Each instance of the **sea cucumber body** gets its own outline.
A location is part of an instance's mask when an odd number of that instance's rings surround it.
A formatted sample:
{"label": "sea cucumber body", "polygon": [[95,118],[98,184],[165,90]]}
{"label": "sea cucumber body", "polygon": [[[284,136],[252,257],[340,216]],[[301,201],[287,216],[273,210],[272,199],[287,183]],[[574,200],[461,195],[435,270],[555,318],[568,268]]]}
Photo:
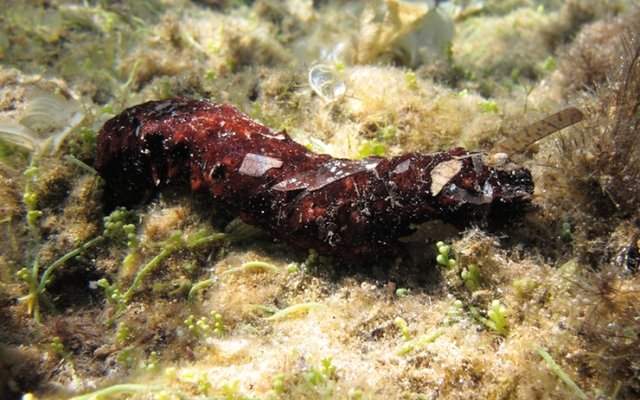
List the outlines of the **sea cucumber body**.
{"label": "sea cucumber body", "polygon": [[109,206],[137,203],[151,188],[164,186],[174,181],[190,181],[192,191],[208,191],[216,204],[250,224],[261,227],[283,241],[301,248],[313,248],[322,254],[331,254],[347,259],[397,248],[399,238],[411,234],[411,226],[435,218],[453,222],[484,216],[491,211],[516,209],[530,201],[533,185],[529,171],[521,168],[508,170],[486,165],[481,153],[457,149],[429,154],[408,153],[392,158],[368,158],[361,160],[336,159],[324,154],[316,154],[292,140],[286,132],[276,132],[250,119],[232,106],[205,101],[179,98],[145,103],[128,109],[105,123],[99,134],[96,168],[106,181],[105,198]]}

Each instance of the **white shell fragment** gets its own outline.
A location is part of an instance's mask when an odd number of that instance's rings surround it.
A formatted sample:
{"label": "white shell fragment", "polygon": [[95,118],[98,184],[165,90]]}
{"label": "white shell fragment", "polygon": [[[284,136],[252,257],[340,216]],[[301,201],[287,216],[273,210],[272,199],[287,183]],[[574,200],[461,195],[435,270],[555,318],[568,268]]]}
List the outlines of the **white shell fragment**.
{"label": "white shell fragment", "polygon": [[252,153],[248,153],[245,157],[239,169],[239,173],[249,176],[256,177],[260,177],[270,169],[273,168],[279,168],[283,165],[282,161],[276,158],[271,157]]}
{"label": "white shell fragment", "polygon": [[484,160],[484,163],[489,166],[496,168],[503,168],[508,164],[509,158],[507,154],[502,152],[487,155]]}
{"label": "white shell fragment", "polygon": [[51,150],[57,150],[65,137],[77,127],[85,119],[85,111],[80,102],[74,99],[68,99],[59,94],[46,92],[32,92],[27,95],[24,112],[17,123],[10,119],[6,118],[0,112],[0,139],[9,143],[20,146],[32,151],[47,147],[51,143]]}
{"label": "white shell fragment", "polygon": [[431,172],[431,196],[437,196],[444,186],[449,183],[454,176],[461,170],[462,166],[462,160],[453,159],[451,160],[445,161],[435,166]]}
{"label": "white shell fragment", "polygon": [[288,179],[284,180],[273,186],[273,190],[284,191],[288,191],[304,189],[311,191],[317,190],[329,184],[361,172],[374,170],[381,160],[359,160],[333,159],[328,161],[316,170],[312,170],[304,171]]}
{"label": "white shell fragment", "polygon": [[411,163],[411,159],[406,159],[408,160],[405,160],[396,166],[393,171],[394,174],[401,174],[408,171]]}

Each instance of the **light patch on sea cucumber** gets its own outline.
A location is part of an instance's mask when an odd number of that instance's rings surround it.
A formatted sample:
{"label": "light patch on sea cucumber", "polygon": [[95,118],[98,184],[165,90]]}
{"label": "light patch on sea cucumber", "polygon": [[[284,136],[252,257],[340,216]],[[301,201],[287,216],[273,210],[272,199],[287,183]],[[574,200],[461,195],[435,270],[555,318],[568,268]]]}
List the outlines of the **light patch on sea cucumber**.
{"label": "light patch on sea cucumber", "polygon": [[286,179],[276,184],[272,188],[278,191],[287,191],[305,189],[309,191],[314,191],[334,182],[365,171],[373,171],[375,174],[375,168],[380,162],[380,160],[356,160],[332,159],[319,166],[317,169],[302,171],[294,176]]}
{"label": "light patch on sea cucumber", "polygon": [[270,169],[273,168],[280,168],[283,164],[281,160],[271,157],[252,153],[248,153],[244,158],[242,163],[238,171],[240,174],[256,177],[260,177]]}
{"label": "light patch on sea cucumber", "polygon": [[396,166],[393,171],[394,174],[401,174],[409,170],[410,165],[411,163],[411,159],[406,159],[408,160],[405,160]]}
{"label": "light patch on sea cucumber", "polygon": [[431,172],[431,186],[430,190],[432,196],[437,196],[444,186],[461,170],[462,166],[462,161],[454,159],[445,161],[435,166]]}

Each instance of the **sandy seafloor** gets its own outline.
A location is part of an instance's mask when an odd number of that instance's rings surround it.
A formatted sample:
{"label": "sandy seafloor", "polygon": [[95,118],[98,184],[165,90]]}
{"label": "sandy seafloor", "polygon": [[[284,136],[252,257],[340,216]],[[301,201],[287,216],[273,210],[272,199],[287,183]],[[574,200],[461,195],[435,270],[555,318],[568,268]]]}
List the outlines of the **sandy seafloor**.
{"label": "sandy seafloor", "polygon": [[[117,398],[182,399],[296,398],[403,399],[631,399],[640,397],[639,202],[640,9],[635,1],[556,0],[464,1],[440,2],[436,9],[429,1],[268,0],[38,1],[7,0],[0,7],[0,399]],[[229,103],[274,129],[285,129],[299,143],[337,157],[395,156],[408,151],[432,152],[457,146],[488,151],[529,124],[569,106],[580,108],[586,119],[511,155],[518,164],[531,170],[536,186],[530,210],[507,221],[478,219],[459,229],[438,221],[419,226],[399,257],[369,257],[353,263],[319,256],[309,249],[294,249],[216,209],[205,195],[193,196],[184,185],[173,185],[150,195],[145,203],[109,214],[104,210],[102,181],[91,168],[96,157],[96,134],[104,122],[130,105],[182,95]]]}

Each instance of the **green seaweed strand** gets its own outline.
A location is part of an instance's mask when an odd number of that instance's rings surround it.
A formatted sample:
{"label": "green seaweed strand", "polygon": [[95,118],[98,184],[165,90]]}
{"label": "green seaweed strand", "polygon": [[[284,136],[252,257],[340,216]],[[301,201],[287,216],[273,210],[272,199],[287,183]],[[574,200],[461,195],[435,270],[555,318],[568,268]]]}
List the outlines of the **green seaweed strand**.
{"label": "green seaweed strand", "polygon": [[309,302],[305,303],[302,303],[287,307],[283,309],[279,310],[272,315],[263,319],[268,320],[281,320],[287,318],[292,315],[297,313],[310,311],[312,309],[324,307],[325,305],[320,303],[314,302]]}
{"label": "green seaweed strand", "polygon": [[158,255],[157,255],[139,271],[130,287],[123,295],[123,301],[128,302],[140,285],[144,277],[157,268],[161,262],[175,251],[184,248],[192,248],[215,241],[223,239],[227,236],[223,232],[205,236],[199,236],[185,240],[181,238],[182,233],[179,231],[173,233],[173,234],[166,245]]}
{"label": "green seaweed strand", "polygon": [[191,302],[194,300],[196,295],[199,290],[204,288],[210,286],[216,282],[212,279],[208,279],[201,281],[194,284],[190,289],[188,295],[188,301]]}
{"label": "green seaweed strand", "polygon": [[108,397],[126,393],[141,393],[158,392],[165,389],[159,386],[135,384],[117,384],[112,386],[78,396],[73,397],[69,400],[97,400]]}
{"label": "green seaweed strand", "polygon": [[547,351],[539,345],[535,344],[534,348],[536,351],[542,358],[553,373],[562,381],[574,391],[578,398],[585,400],[589,398],[587,396],[578,386],[562,368],[558,365]]}
{"label": "green seaweed strand", "polygon": [[233,274],[239,272],[251,270],[271,272],[275,273],[279,270],[276,266],[270,263],[261,261],[249,261],[251,262],[246,262],[242,264],[238,267],[231,268],[221,273],[221,277],[222,276]]}
{"label": "green seaweed strand", "polygon": [[33,312],[35,321],[39,323],[41,319],[39,300],[39,296],[43,294],[53,272],[67,261],[79,255],[88,249],[98,244],[104,240],[104,236],[100,235],[77,247],[59,258],[46,269],[38,282],[37,275],[39,272],[39,264],[37,256],[36,258],[29,277],[29,294],[21,298],[22,301],[26,300],[28,305],[29,313]]}

